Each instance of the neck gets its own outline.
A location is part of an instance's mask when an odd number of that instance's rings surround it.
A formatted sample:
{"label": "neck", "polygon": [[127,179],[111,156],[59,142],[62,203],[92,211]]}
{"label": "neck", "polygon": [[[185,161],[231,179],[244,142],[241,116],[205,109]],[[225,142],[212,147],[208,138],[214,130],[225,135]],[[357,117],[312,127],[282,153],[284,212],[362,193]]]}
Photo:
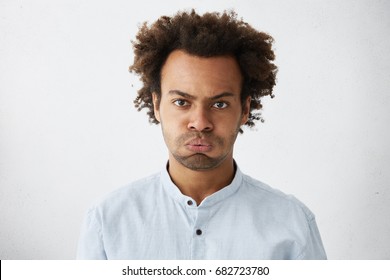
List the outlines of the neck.
{"label": "neck", "polygon": [[190,169],[184,166],[175,160],[170,158],[168,171],[172,180],[182,193],[194,199],[198,205],[208,196],[218,191],[231,183],[235,174],[235,170],[233,158],[231,157],[225,160],[222,164],[215,168],[208,170],[203,170],[199,171]]}

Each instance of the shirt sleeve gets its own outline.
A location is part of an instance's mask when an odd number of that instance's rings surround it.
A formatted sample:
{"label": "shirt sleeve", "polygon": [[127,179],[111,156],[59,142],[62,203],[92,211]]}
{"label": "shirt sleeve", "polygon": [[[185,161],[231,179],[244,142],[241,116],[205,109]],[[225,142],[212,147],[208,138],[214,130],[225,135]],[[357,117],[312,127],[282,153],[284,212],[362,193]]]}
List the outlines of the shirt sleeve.
{"label": "shirt sleeve", "polygon": [[306,245],[301,253],[297,258],[297,259],[306,260],[326,260],[327,258],[323,245],[319,231],[314,217],[312,217],[312,219],[308,221],[308,228],[307,241]]}
{"label": "shirt sleeve", "polygon": [[91,208],[87,213],[84,219],[78,244],[77,255],[77,259],[92,260],[102,260],[107,258],[104,248],[101,227],[102,229],[101,221],[96,208]]}

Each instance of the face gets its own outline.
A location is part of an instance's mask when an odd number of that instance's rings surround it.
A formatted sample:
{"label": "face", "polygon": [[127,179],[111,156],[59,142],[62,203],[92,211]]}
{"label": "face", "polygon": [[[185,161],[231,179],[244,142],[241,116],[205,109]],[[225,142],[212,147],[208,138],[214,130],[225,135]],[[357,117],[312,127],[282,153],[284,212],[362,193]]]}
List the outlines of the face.
{"label": "face", "polygon": [[209,170],[217,167],[227,160],[233,160],[233,147],[240,128],[248,119],[250,98],[246,100],[242,107],[240,96],[242,83],[242,76],[237,62],[234,57],[224,56],[206,58],[194,56],[180,50],[175,50],[168,57],[161,71],[161,99],[158,100],[157,95],[153,94],[154,107],[156,119],[161,123],[163,136],[169,151],[169,162],[175,161],[192,170]]}

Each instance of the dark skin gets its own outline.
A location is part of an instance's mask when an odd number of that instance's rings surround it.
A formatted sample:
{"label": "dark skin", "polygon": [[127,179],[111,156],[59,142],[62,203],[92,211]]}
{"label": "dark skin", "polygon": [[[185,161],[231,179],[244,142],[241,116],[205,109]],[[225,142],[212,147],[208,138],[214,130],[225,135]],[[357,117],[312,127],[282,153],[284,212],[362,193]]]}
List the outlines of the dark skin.
{"label": "dark skin", "polygon": [[153,93],[154,110],[156,119],[161,123],[163,135],[169,152],[169,173],[173,181],[184,195],[190,196],[199,204],[208,196],[229,185],[234,177],[233,147],[240,127],[248,121],[250,98],[246,99],[244,106],[241,102],[240,96],[242,83],[242,77],[239,66],[235,58],[231,56],[219,56],[207,58],[192,55],[180,50],[175,50],[168,57],[162,69],[161,76],[161,100]]}
{"label": "dark skin", "polygon": [[242,76],[241,103],[245,107],[247,99],[251,98],[249,116],[245,125],[252,128],[258,120],[263,121],[260,110],[262,109],[261,98],[267,96],[273,97],[273,90],[276,80],[277,67],[271,62],[276,58],[272,49],[273,38],[269,35],[256,30],[237,16],[235,12],[212,13],[198,14],[193,10],[189,12],[179,12],[172,17],[162,16],[152,24],[144,23],[141,27],[133,43],[134,51],[134,62],[129,70],[140,76],[143,86],[138,90],[136,99],[134,101],[135,105],[138,110],[146,109],[151,123],[159,124],[155,114],[153,100],[151,93],[155,92],[159,97],[161,93],[161,70],[169,54],[175,50],[184,50],[188,53],[201,57],[211,57],[233,55],[239,63]]}

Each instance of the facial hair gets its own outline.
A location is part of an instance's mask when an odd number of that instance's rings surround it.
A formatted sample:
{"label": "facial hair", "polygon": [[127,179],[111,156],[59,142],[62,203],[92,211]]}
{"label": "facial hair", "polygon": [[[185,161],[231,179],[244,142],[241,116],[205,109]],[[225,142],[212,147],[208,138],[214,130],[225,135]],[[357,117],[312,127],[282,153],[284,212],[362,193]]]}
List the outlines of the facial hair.
{"label": "facial hair", "polygon": [[[215,135],[211,132],[189,132],[182,135],[178,137],[175,141],[175,147],[183,147],[189,141],[193,139],[203,139],[211,143],[212,143],[214,149],[221,147],[224,152],[216,157],[211,157],[203,153],[197,153],[189,155],[182,155],[177,152],[173,151],[172,152],[173,157],[181,164],[186,167],[194,171],[203,171],[212,169],[216,168],[222,164],[226,158],[230,153],[235,141],[239,130],[239,127],[229,137],[225,139],[221,137]],[[230,146],[231,149],[224,150]]]}

